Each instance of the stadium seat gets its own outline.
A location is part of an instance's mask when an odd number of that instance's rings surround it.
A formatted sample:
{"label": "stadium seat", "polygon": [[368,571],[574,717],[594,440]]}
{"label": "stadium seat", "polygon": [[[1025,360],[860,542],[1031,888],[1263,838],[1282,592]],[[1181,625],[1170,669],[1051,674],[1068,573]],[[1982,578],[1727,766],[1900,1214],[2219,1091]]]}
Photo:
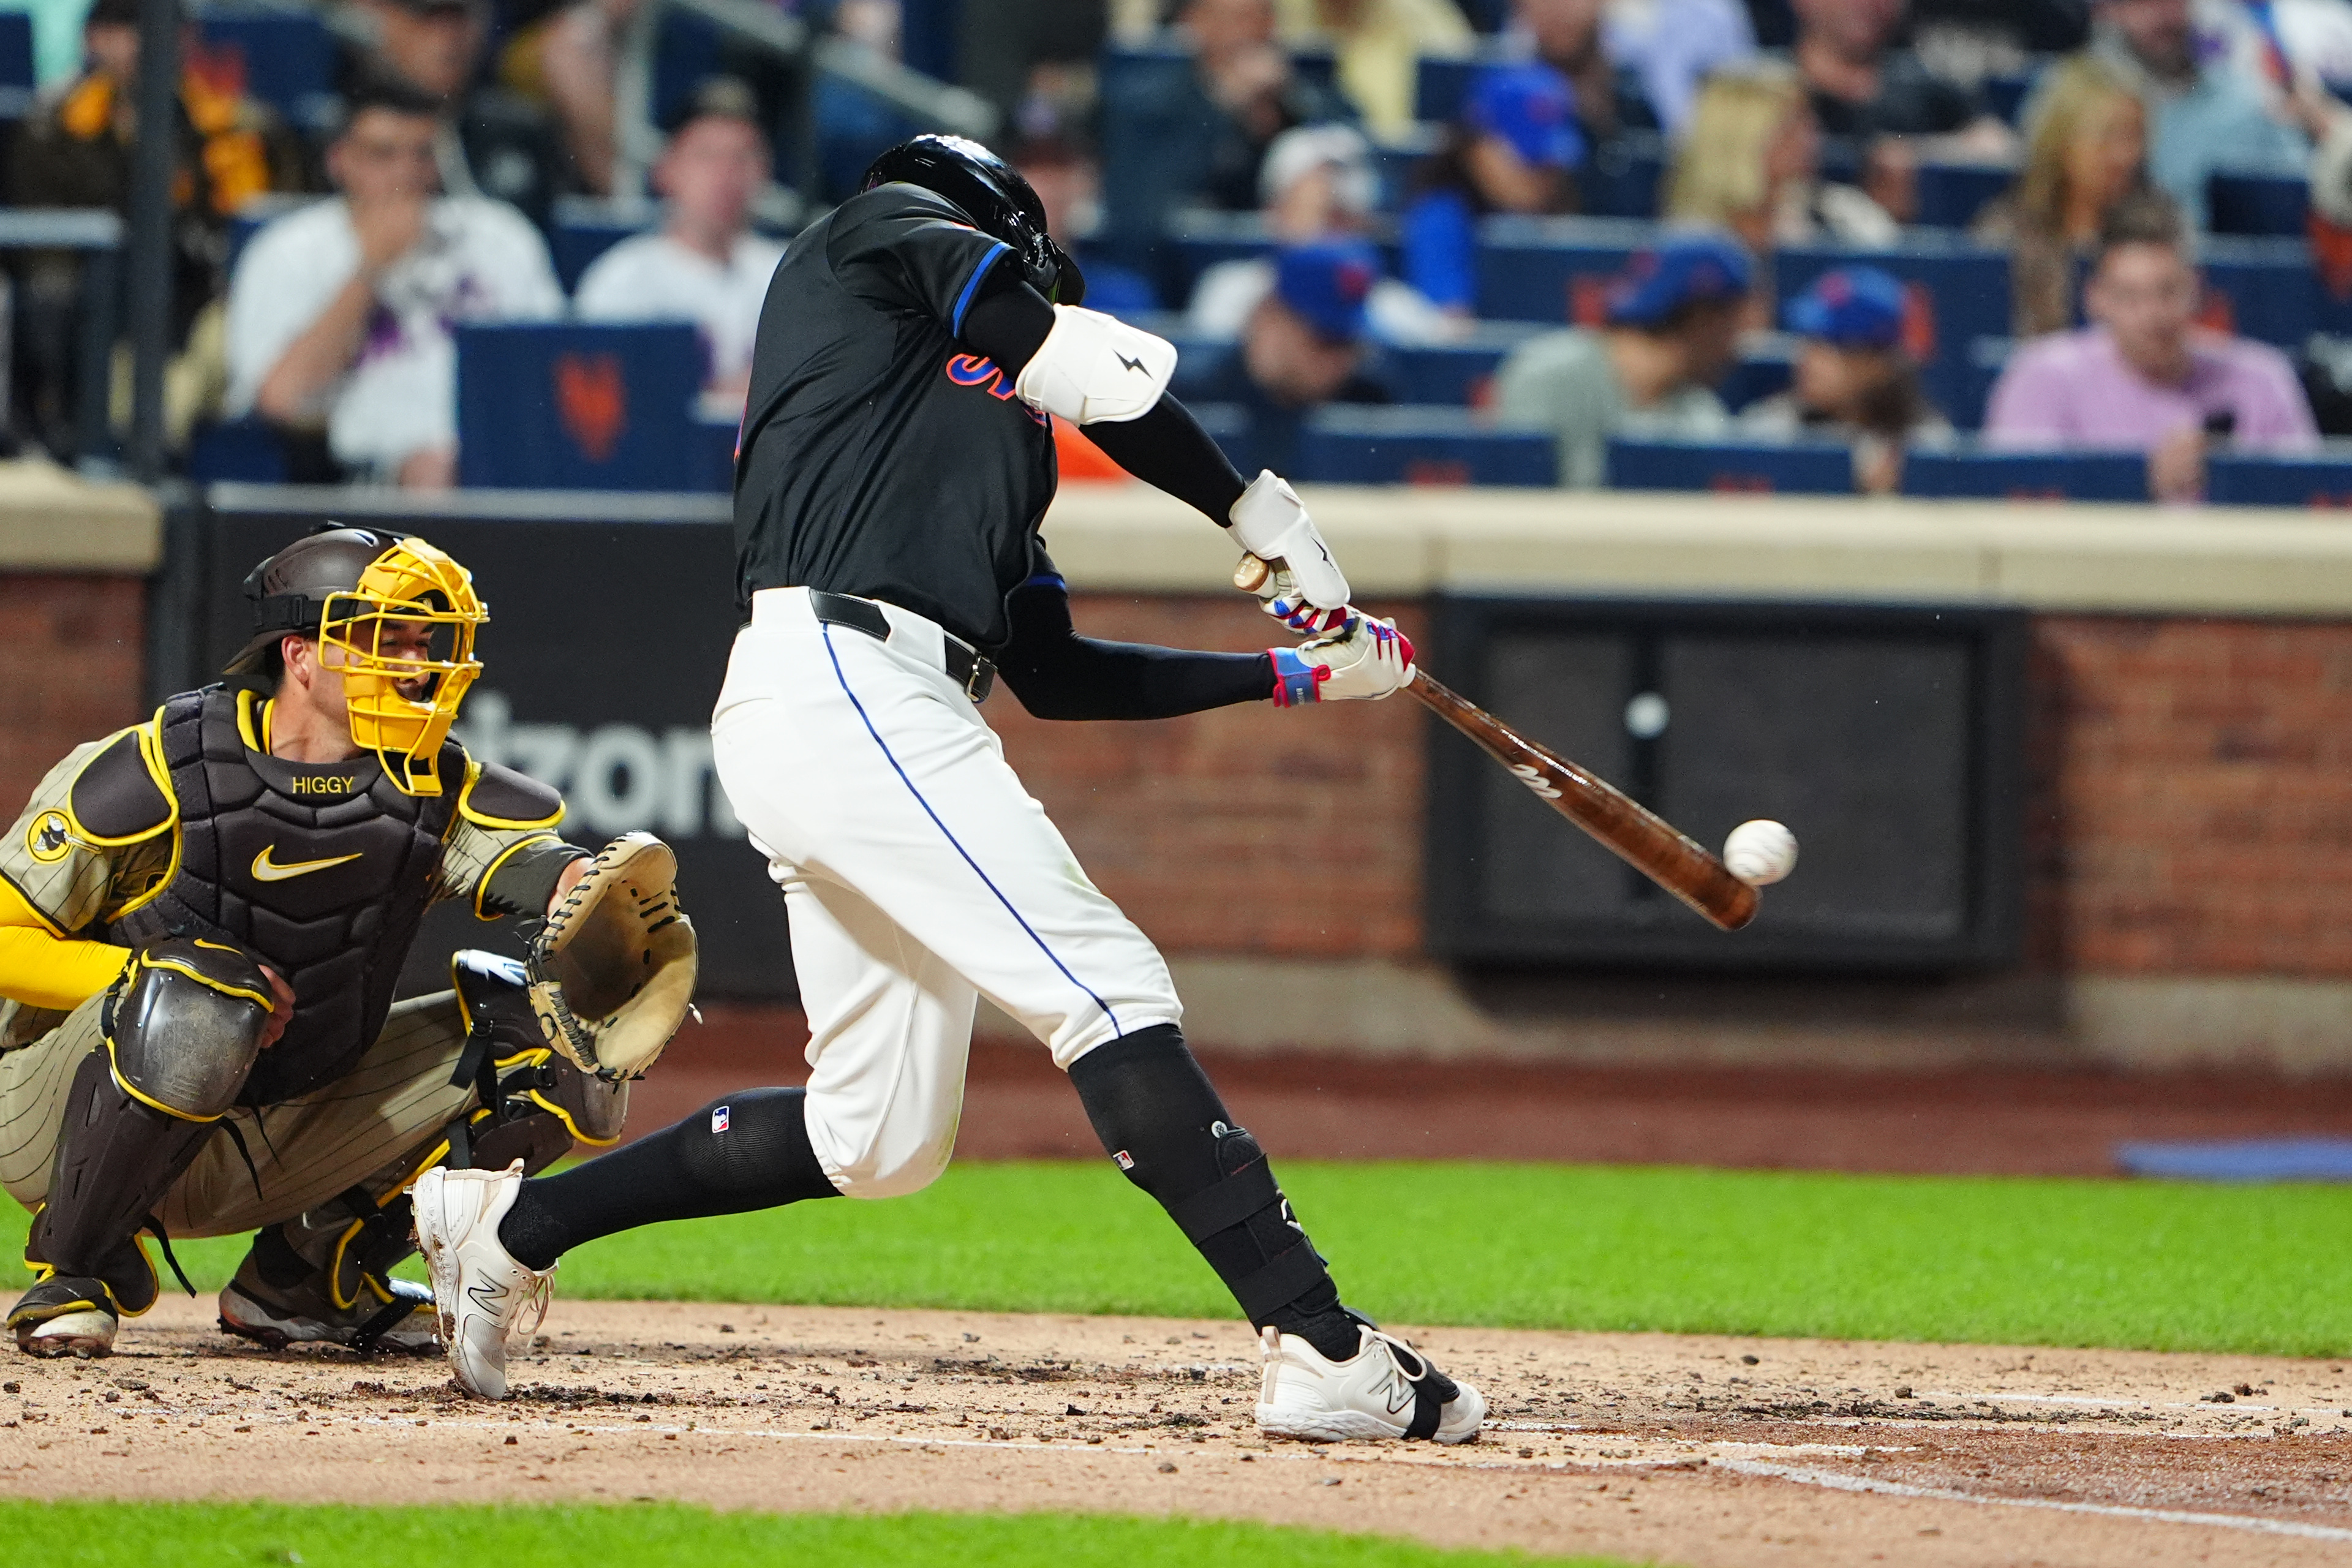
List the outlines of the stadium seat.
{"label": "stadium seat", "polygon": [[288,483],[289,466],[278,435],[262,420],[251,417],[210,425],[194,432],[186,462],[186,478],[198,484],[232,481],[270,484]]}
{"label": "stadium seat", "polygon": [[1630,131],[1596,152],[1591,163],[1579,174],[1584,213],[1591,216],[1652,220],[1657,218],[1670,152],[1665,137],[1654,131]]}
{"label": "stadium seat", "polygon": [[566,294],[575,291],[586,268],[613,246],[646,227],[657,216],[649,210],[625,208],[613,204],[585,198],[560,197],[555,204],[552,226],[547,237],[551,258]]}
{"label": "stadium seat", "polygon": [[1391,348],[1386,353],[1401,382],[1403,400],[1416,405],[1480,406],[1487,401],[1493,373],[1511,350],[1541,329],[1500,323],[1479,323],[1467,340],[1453,343]]}
{"label": "stadium seat", "polygon": [[2023,107],[2039,76],[2042,67],[2037,61],[2020,70],[1990,73],[1982,82],[1982,90],[1987,107],[1997,116],[2013,127],[2020,124]]}
{"label": "stadium seat", "polygon": [[1332,405],[1311,415],[1301,437],[1294,479],[1306,482],[1367,484],[1484,485],[1548,487],[1557,482],[1554,440],[1545,432],[1499,431],[1480,425],[1464,409],[1407,405],[1385,406]]}
{"label": "stadium seat", "polygon": [[1775,333],[1766,342],[1746,349],[1742,357],[1715,391],[1727,407],[1736,414],[1760,400],[1786,391],[1792,383],[1794,340]]}
{"label": "stadium seat", "polygon": [[1620,438],[1610,441],[1606,460],[1607,484],[1611,489],[1741,493],[1794,493],[1848,494],[1853,490],[1852,450],[1843,443],[1804,441],[1788,443]]}
{"label": "stadium seat", "polygon": [[2352,509],[2352,450],[2338,448],[2324,455],[2303,457],[2273,457],[2252,454],[2217,454],[2208,461],[2208,500],[2216,505],[2257,505],[2299,507],[2336,510]]}
{"label": "stadium seat", "polygon": [[687,325],[547,324],[460,325],[456,334],[460,482],[466,486],[575,489],[680,490],[711,488],[709,442],[696,440],[691,409],[702,375],[702,353],[695,329]]}
{"label": "stadium seat", "polygon": [[317,12],[290,6],[244,5],[201,10],[194,16],[205,52],[234,61],[248,94],[268,103],[296,125],[316,128],[330,122],[336,108],[333,93],[336,48],[333,38]]}
{"label": "stadium seat", "polygon": [[1202,271],[1221,262],[1267,255],[1276,247],[1259,213],[1192,208],[1175,214],[1167,224],[1167,247],[1172,258],[1172,279],[1181,290],[1175,298],[1180,302],[1187,301]]}
{"label": "stadium seat", "polygon": [[2147,501],[2146,458],[2141,453],[2118,451],[2003,452],[1968,447],[1949,451],[1913,450],[1905,462],[1901,493],[1915,497]]}
{"label": "stadium seat", "polygon": [[2016,177],[2017,171],[2010,165],[1995,163],[1941,162],[1923,162],[1917,169],[1918,226],[1933,228],[1966,229],[1987,205],[2006,192]]}
{"label": "stadium seat", "polygon": [[0,12],[0,89],[13,89],[28,91],[36,86],[34,32],[31,15],[20,11]]}
{"label": "stadium seat", "polygon": [[1990,393],[2005,367],[2015,342],[2005,336],[1975,338],[1967,346],[1967,353],[1943,366],[1939,374],[1925,383],[1930,398],[1956,428],[1967,431],[1981,427]]}
{"label": "stadium seat", "polygon": [[2309,185],[2307,175],[2261,171],[2231,172],[2220,170],[2210,176],[2208,184],[2209,226],[2215,234],[2302,237],[2308,233]]}
{"label": "stadium seat", "polygon": [[1414,118],[1424,122],[1445,122],[1454,119],[1468,93],[1472,79],[1484,62],[1476,57],[1423,57],[1417,60]]}
{"label": "stadium seat", "polygon": [[2299,349],[2313,331],[2321,329],[2321,291],[2308,244],[2301,238],[2209,237],[2200,247],[2199,261],[2206,283],[2205,324],[2291,350]]}
{"label": "stadium seat", "polygon": [[1633,254],[1656,239],[1654,226],[1624,220],[1580,218],[1538,218],[1507,216],[1486,218],[1479,226],[1477,314],[1483,319],[1594,325],[1601,321],[1608,283],[1623,270]]}

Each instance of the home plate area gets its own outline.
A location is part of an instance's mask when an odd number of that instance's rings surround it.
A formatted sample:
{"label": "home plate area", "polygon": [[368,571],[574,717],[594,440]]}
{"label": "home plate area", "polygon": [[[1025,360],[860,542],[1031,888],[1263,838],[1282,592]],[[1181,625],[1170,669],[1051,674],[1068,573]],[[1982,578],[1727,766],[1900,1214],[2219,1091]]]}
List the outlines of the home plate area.
{"label": "home plate area", "polygon": [[1270,1443],[1255,1431],[1256,1347],[1238,1321],[563,1300],[516,1362],[517,1399],[499,1405],[465,1397],[437,1359],[264,1351],[219,1335],[204,1303],[167,1300],[103,1362],[11,1361],[0,1387],[0,1485],[9,1496],[365,1502],[677,1500],[731,1510],[1080,1510],[1254,1519],[1549,1553],[1591,1552],[1680,1564],[2342,1563],[2352,1543],[2352,1384],[2344,1363],[2231,1356],[1438,1328],[1403,1330],[1448,1369],[1484,1386],[1491,1411],[1481,1442],[1460,1447]]}

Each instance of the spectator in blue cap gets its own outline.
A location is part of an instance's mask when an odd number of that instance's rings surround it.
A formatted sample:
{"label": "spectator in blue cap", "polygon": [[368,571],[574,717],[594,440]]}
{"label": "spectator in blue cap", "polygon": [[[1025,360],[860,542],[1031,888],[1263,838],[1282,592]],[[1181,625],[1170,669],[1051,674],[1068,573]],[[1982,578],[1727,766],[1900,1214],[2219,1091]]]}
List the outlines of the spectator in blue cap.
{"label": "spectator in blue cap", "polygon": [[1558,444],[1559,483],[1572,489],[1597,489],[1603,481],[1607,442],[1619,433],[1705,438],[1725,433],[1730,418],[1713,389],[1735,361],[1742,315],[1753,286],[1753,262],[1737,240],[1717,231],[1672,234],[1654,249],[1638,254],[1608,294],[1604,326],[1548,332],[1519,346],[1499,367],[1496,380],[1497,422],[1514,428],[1549,430]]}
{"label": "spectator in blue cap", "polygon": [[1266,467],[1286,472],[1307,416],[1316,407],[1331,403],[1380,404],[1393,400],[1381,360],[1368,336],[1368,305],[1381,274],[1378,250],[1360,238],[1339,238],[1284,247],[1276,256],[1274,288],[1251,313],[1235,353],[1209,361],[1204,370],[1188,376],[1180,367],[1179,388],[1188,402],[1236,405],[1247,424],[1244,467]]}
{"label": "spectator in blue cap", "polygon": [[1416,191],[1402,218],[1404,280],[1442,308],[1468,317],[1476,308],[1475,229],[1478,219],[1494,213],[1548,214],[1575,211],[1579,202],[1575,174],[1586,162],[1588,148],[1577,119],[1577,100],[1566,79],[1548,64],[1528,61],[1479,70],[1461,113],[1415,174]]}
{"label": "spectator in blue cap", "polygon": [[1826,272],[1783,310],[1783,325],[1801,339],[1790,390],[1753,405],[1741,417],[1743,430],[1764,436],[1847,440],[1853,445],[1856,489],[1870,493],[1892,493],[1899,485],[1906,444],[1948,441],[1951,428],[1921,390],[1916,366],[1903,344],[1907,303],[1902,283],[1879,268],[1857,266]]}

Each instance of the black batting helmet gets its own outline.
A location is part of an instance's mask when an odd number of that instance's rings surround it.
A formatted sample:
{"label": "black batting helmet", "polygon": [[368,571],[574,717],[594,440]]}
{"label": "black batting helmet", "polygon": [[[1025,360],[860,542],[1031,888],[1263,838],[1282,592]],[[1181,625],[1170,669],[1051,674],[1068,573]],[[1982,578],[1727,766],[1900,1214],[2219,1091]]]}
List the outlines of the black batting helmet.
{"label": "black batting helmet", "polygon": [[977,228],[1009,245],[1019,258],[1026,281],[1051,300],[1073,306],[1081,302],[1085,287],[1081,271],[1049,235],[1043,203],[1025,177],[989,149],[966,138],[927,132],[884,152],[867,167],[861,188],[867,191],[886,183],[911,183],[945,199],[969,218]]}

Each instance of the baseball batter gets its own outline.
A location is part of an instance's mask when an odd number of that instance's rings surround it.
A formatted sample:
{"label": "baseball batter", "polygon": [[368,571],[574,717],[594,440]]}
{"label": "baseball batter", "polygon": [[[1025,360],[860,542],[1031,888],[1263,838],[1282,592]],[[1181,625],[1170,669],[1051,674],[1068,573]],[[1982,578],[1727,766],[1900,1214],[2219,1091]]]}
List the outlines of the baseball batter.
{"label": "baseball batter", "polygon": [[[580,1140],[607,1144],[620,1134],[627,1090],[559,1060],[536,1017],[525,967],[483,952],[455,955],[452,990],[394,1004],[392,992],[428,904],[459,898],[485,921],[510,915],[577,930],[579,901],[623,872],[673,864],[664,847],[635,835],[595,858],[561,840],[562,797],[525,775],[473,762],[446,733],[478,666],[471,640],[487,615],[463,567],[424,541],[331,526],[279,551],[247,577],[254,633],[221,683],[169,699],[149,721],[78,747],[46,776],[0,847],[0,1182],[36,1214],[26,1248],[37,1279],[6,1317],[21,1349],[39,1356],[107,1354],[123,1318],[147,1310],[160,1286],[141,1238],[259,1232],[218,1303],[223,1329],[274,1346],[312,1341],[429,1351],[436,1342],[429,1294],[389,1274],[412,1247],[404,1189],[419,1166],[439,1161],[544,1166]],[[640,963],[618,963],[629,986],[649,989]]]}
{"label": "baseball batter", "polygon": [[[1307,1438],[1475,1438],[1484,1399],[1346,1306],[1251,1135],[1236,1125],[1185,1044],[1168,968],[1150,942],[1093,884],[1008,764],[979,707],[999,676],[1031,712],[1051,719],[1152,719],[1234,703],[1384,698],[1410,679],[1412,649],[1392,626],[1349,608],[1347,582],[1296,494],[1271,472],[1246,484],[1166,386],[1177,356],[1170,343],[1080,306],[1082,278],[1046,234],[1043,208],[1025,180],[981,147],[950,137],[920,137],[878,158],[862,193],[795,238],[763,306],[735,484],[740,590],[749,607],[712,721],[718,773],[784,894],[810,1037],[806,1088],[744,1090],[633,1145],[550,1179],[482,1171],[430,1171],[415,1184],[415,1216],[457,1377],[478,1393],[503,1395],[508,1332],[567,1247],[631,1226],[843,1195],[876,1199],[919,1191],[944,1169],[955,1138],[976,997],[982,994],[1033,1031],[1069,1076],[1107,1152],[1195,1245],[1260,1331],[1265,1367],[1257,1418],[1266,1432]],[[1036,527],[1057,485],[1049,414],[1079,423],[1123,468],[1202,510],[1255,556],[1280,563],[1265,607],[1310,640],[1254,656],[1188,652],[1082,638]]]}

